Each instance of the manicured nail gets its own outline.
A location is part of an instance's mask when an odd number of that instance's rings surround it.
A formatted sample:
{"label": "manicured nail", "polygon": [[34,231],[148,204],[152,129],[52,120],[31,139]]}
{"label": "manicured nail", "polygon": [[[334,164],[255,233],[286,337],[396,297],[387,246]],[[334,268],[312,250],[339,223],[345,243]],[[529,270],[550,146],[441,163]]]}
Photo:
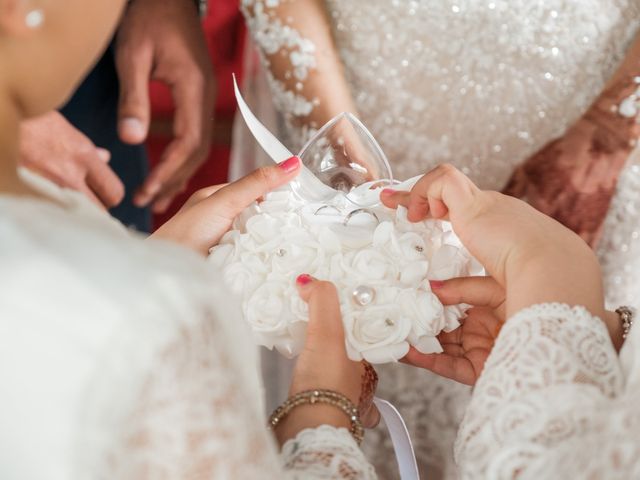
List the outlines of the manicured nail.
{"label": "manicured nail", "polygon": [[146,132],[141,121],[139,119],[132,117],[121,119],[120,126],[123,132],[129,137],[141,142],[143,141],[146,135]]}
{"label": "manicured nail", "polygon": [[300,159],[298,157],[294,156],[290,158],[278,164],[278,165],[281,169],[287,173],[290,173],[294,171],[298,168],[300,163]]}
{"label": "manicured nail", "polygon": [[313,280],[311,276],[307,274],[302,274],[297,277],[296,282],[299,286],[304,286],[312,282],[312,280]]}
{"label": "manicured nail", "polygon": [[381,193],[385,195],[391,195],[395,193],[396,193],[396,191],[392,189],[386,188],[384,189],[383,189]]}
{"label": "manicured nail", "polygon": [[430,285],[432,289],[440,289],[444,287],[445,283],[444,281],[433,280],[429,280]]}

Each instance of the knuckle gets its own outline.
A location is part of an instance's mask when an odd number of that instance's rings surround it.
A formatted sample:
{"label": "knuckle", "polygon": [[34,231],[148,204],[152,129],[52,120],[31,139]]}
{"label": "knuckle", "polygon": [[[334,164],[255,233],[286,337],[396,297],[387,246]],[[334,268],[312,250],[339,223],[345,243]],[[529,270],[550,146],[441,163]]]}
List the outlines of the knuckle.
{"label": "knuckle", "polygon": [[191,157],[197,154],[199,159],[199,151],[201,144],[202,140],[202,136],[200,132],[195,129],[190,129],[188,133],[181,137],[181,146],[186,158]]}
{"label": "knuckle", "polygon": [[457,178],[463,174],[453,165],[449,163],[443,163],[445,164],[441,164],[438,168],[440,173],[444,176],[451,178]]}
{"label": "knuckle", "polygon": [[265,166],[257,169],[254,173],[256,180],[261,183],[268,185],[272,184],[274,180],[274,174],[273,169]]}

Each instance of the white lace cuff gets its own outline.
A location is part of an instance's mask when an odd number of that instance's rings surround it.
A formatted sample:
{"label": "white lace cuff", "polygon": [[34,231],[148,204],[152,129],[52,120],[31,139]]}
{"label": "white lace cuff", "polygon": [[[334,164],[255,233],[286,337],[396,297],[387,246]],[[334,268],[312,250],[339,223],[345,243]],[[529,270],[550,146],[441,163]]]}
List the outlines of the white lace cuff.
{"label": "white lace cuff", "polygon": [[293,478],[308,479],[325,478],[359,480],[373,480],[377,478],[374,470],[347,429],[324,425],[316,428],[303,430],[295,438],[288,441],[283,445],[281,454],[284,468]]}
{"label": "white lace cuff", "polygon": [[623,378],[617,356],[604,323],[584,308],[553,303],[536,305],[522,310],[506,322],[486,363],[460,429],[456,445],[456,458],[465,476],[478,475],[483,478],[514,478],[523,472],[524,478],[536,459],[543,461],[555,447],[570,441],[579,442],[581,433],[594,421],[594,413],[603,402],[609,402],[623,390]]}

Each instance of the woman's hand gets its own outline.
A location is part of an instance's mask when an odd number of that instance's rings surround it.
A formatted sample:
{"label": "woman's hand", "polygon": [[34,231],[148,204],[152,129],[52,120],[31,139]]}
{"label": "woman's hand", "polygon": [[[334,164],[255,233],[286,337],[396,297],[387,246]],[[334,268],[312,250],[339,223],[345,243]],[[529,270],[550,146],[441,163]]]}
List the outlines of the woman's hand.
{"label": "woman's hand", "polygon": [[481,191],[467,177],[450,165],[442,165],[422,177],[410,192],[383,191],[381,199],[386,206],[393,208],[402,205],[408,208],[409,221],[421,221],[429,215],[435,218],[451,220],[455,231],[468,249],[485,267],[490,274],[506,292],[506,312],[507,318],[521,309],[536,303],[557,302],[585,306],[595,315],[604,316],[601,274],[595,256],[586,243],[570,230],[521,201],[496,192]]}
{"label": "woman's hand", "polygon": [[297,176],[300,170],[300,160],[295,156],[277,165],[261,168],[239,180],[230,184],[211,187],[203,189],[193,194],[178,213],[157,230],[151,237],[169,240],[184,245],[206,256],[211,248],[216,245],[224,234],[228,231],[237,215],[255,201],[270,191],[286,184]]}
{"label": "woman's hand", "polygon": [[[463,303],[471,305],[466,317],[459,328],[449,333],[444,332],[437,336],[444,351],[438,354],[423,354],[412,348],[402,362],[429,370],[441,376],[452,379],[463,384],[474,385],[482,372],[486,361],[505,321],[505,306],[506,292],[492,277],[467,277],[441,281],[430,281],[432,290],[444,305],[455,305]],[[615,348],[619,350],[622,344],[622,327],[618,315],[614,312],[606,311],[602,319],[606,325]]]}
{"label": "woman's hand", "polygon": [[444,305],[455,305],[464,303],[472,305],[460,327],[449,333],[443,332],[438,337],[444,351],[438,354],[423,354],[412,348],[402,361],[431,371],[437,374],[468,385],[474,385],[482,371],[505,319],[505,291],[492,277],[467,277],[445,281],[431,282],[432,290]]}
{"label": "woman's hand", "polygon": [[[289,394],[294,395],[303,391],[318,389],[328,389],[345,395],[358,407],[364,428],[374,427],[379,422],[379,413],[373,404],[373,399],[377,383],[377,375],[371,366],[365,362],[354,362],[348,358],[345,346],[344,330],[337,293],[334,285],[328,282],[319,281],[307,275],[300,275],[296,282],[301,298],[309,304],[309,321],[305,346],[297,361]],[[346,428],[350,427],[350,420],[343,412],[332,406],[322,404],[298,406],[276,428],[276,436],[281,444],[296,436],[298,432],[306,428],[312,428],[325,424]]]}

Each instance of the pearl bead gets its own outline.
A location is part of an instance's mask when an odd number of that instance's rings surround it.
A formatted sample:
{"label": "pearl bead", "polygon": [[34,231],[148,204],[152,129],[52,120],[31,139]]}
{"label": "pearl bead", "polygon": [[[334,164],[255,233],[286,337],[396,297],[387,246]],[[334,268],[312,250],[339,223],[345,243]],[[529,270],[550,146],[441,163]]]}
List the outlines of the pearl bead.
{"label": "pearl bead", "polygon": [[353,289],[352,295],[354,302],[359,305],[364,306],[369,305],[375,298],[375,290],[369,286],[361,285]]}

